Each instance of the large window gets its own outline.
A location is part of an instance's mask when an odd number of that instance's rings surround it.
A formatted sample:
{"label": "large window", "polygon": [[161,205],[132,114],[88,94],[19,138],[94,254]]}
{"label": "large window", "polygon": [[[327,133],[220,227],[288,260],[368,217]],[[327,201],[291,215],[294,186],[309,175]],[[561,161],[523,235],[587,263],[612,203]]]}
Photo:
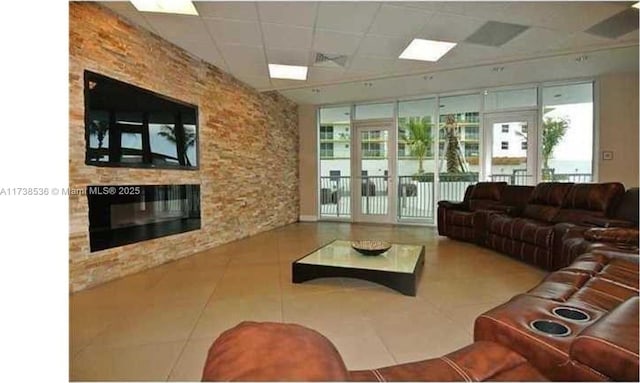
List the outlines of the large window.
{"label": "large window", "polygon": [[[389,198],[390,213],[397,213],[397,219],[433,223],[436,200],[462,200],[467,186],[482,180],[502,181],[517,185],[530,185],[546,181],[571,182],[593,182],[593,83],[582,83],[489,90],[454,96],[442,96],[413,100],[322,108],[319,114],[320,200],[322,217],[362,217],[362,207],[355,203],[352,211],[350,196],[367,196],[371,201]],[[390,183],[371,186],[367,184],[379,178]],[[359,134],[353,136],[355,147],[350,149],[352,130]],[[351,168],[362,172],[352,180]],[[109,136],[101,137],[106,146],[109,142]],[[396,123],[396,131],[388,129]]]}
{"label": "large window", "polygon": [[583,83],[559,86],[544,87],[542,91],[543,97],[543,105],[542,130],[540,148],[540,166],[543,181],[553,180],[555,181],[592,182],[593,142],[593,98],[592,83]]}
{"label": "large window", "polygon": [[399,102],[398,107],[398,163],[398,217],[402,219],[406,218],[415,219],[425,219],[429,222],[433,222],[434,174],[436,168],[434,153],[436,128],[435,123],[436,99],[429,99]]}
{"label": "large window", "polygon": [[344,107],[321,108],[319,114],[319,141],[320,169],[320,208],[321,216],[330,217],[350,217],[350,177],[351,173],[350,150],[351,131],[350,126],[350,106]]}

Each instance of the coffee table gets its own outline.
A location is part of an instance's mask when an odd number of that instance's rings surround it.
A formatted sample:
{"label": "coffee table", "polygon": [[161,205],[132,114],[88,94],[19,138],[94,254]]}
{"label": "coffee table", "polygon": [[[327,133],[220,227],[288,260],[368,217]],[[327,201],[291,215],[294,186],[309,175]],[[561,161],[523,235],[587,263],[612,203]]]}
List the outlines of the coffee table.
{"label": "coffee table", "polygon": [[416,245],[395,244],[386,252],[376,256],[365,256],[359,253],[351,247],[351,241],[335,240],[325,245],[292,263],[292,283],[300,283],[317,278],[336,277],[343,277],[361,279],[380,284],[395,290],[405,295],[416,296],[417,284],[424,265],[424,246]]}

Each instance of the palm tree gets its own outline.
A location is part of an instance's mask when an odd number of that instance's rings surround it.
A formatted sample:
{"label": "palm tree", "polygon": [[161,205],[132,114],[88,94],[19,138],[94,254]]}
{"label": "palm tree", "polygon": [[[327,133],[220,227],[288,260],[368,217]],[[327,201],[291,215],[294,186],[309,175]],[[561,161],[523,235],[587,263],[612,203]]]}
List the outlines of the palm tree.
{"label": "palm tree", "polygon": [[432,124],[427,122],[426,118],[408,118],[408,120],[401,125],[404,130],[403,139],[409,147],[410,152],[413,157],[417,157],[419,162],[417,175],[422,175],[424,172],[423,163],[424,159],[427,155],[432,144],[431,129]]}
{"label": "palm tree", "polygon": [[459,137],[459,128],[457,125],[456,120],[454,115],[451,114],[446,116],[446,121],[444,129],[446,150],[445,155],[448,173],[465,173],[468,171],[466,162],[460,148]]}
{"label": "palm tree", "polygon": [[[186,153],[189,147],[194,146],[196,137],[195,130],[190,130],[184,129],[184,148],[183,153],[179,153],[185,157],[187,167],[188,166],[192,166]],[[160,136],[177,145],[177,141],[175,131],[175,126],[163,125],[160,132],[156,133]]]}
{"label": "palm tree", "polygon": [[104,138],[109,128],[109,123],[106,121],[94,120],[89,123],[89,135],[96,135],[98,140],[98,149],[102,148]]}

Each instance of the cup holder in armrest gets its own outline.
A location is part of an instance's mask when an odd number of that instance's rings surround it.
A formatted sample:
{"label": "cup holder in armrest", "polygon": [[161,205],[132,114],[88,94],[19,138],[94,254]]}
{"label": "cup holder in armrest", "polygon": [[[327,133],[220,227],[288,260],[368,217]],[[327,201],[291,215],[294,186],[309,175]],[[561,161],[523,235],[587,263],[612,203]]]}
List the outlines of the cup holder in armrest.
{"label": "cup holder in armrest", "polygon": [[529,323],[530,328],[537,332],[548,336],[557,337],[561,337],[568,336],[571,332],[570,328],[561,323],[555,321],[549,320],[535,320]]}
{"label": "cup holder in armrest", "polygon": [[564,319],[577,322],[586,322],[592,319],[591,318],[590,315],[583,311],[575,308],[567,307],[557,307],[552,310],[553,314]]}

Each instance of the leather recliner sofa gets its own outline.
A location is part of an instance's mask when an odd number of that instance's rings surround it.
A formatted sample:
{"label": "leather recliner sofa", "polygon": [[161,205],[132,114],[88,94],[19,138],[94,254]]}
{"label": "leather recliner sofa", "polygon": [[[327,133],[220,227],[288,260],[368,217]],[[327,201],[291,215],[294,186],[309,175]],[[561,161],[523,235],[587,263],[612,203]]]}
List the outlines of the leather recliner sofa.
{"label": "leather recliner sofa", "polygon": [[494,200],[478,209],[471,208],[471,198],[475,187],[481,183],[469,187],[465,196],[465,201],[457,204],[446,201],[439,202],[438,211],[438,229],[440,234],[456,239],[471,241],[479,245],[485,246],[547,270],[555,270],[569,264],[573,259],[562,257],[562,240],[568,230],[589,221],[608,222],[624,193],[624,186],[619,183],[584,184],[562,183],[541,183],[535,187],[517,186],[505,186],[494,183],[483,183],[482,187],[486,189],[492,186],[500,191],[500,199]]}
{"label": "leather recliner sofa", "polygon": [[[624,254],[611,251],[602,251],[582,255],[570,266],[550,274],[536,287],[481,315],[475,321],[473,344],[439,358],[362,371],[348,371],[338,352],[330,341],[315,331],[293,324],[244,322],[222,334],[210,348],[203,372],[203,381],[519,381],[607,381],[638,381],[639,358],[638,309],[638,257],[629,262]],[[552,336],[531,326],[534,321],[550,322],[568,330],[561,336]],[[560,309],[581,313],[587,317],[569,319],[559,315]]]}

